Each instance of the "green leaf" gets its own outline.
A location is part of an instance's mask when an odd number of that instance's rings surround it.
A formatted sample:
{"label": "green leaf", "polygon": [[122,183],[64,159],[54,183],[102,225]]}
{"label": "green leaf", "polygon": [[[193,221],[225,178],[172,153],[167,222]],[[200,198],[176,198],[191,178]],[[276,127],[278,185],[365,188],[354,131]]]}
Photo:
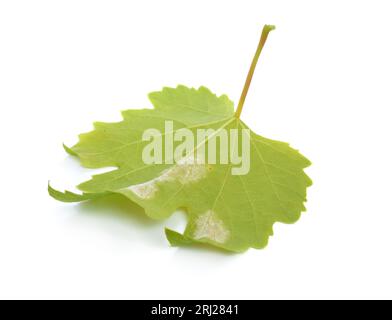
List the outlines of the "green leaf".
{"label": "green leaf", "polygon": [[[68,202],[83,201],[116,193],[121,194],[144,208],[147,215],[154,219],[166,219],[178,208],[185,208],[188,215],[188,224],[183,234],[168,229],[164,230],[168,240],[172,246],[206,243],[229,251],[241,252],[251,248],[263,248],[272,234],[274,222],[293,223],[299,219],[301,212],[305,211],[306,189],[312,182],[302,170],[311,163],[298,152],[285,143],[264,138],[251,131],[240,119],[241,114],[256,65],[269,33],[275,26],[265,25],[236,110],[226,95],[218,97],[205,87],[195,89],[182,86],[167,88],[148,95],[155,109],[129,110],[123,112],[123,121],[115,123],[95,122],[93,131],[80,135],[79,142],[71,148],[63,146],[69,154],[79,157],[82,165],[88,168],[117,167],[114,171],[94,176],[90,180],[78,186],[84,194],[78,195],[67,191],[62,193],[49,187],[49,194],[58,200]],[[237,141],[229,143],[230,159],[235,155],[235,146],[249,157],[247,171],[234,175],[236,161],[224,161],[225,157],[221,148],[218,162],[198,162],[199,153],[204,157],[202,150],[208,146],[208,151],[216,136],[236,130],[246,135]],[[173,140],[173,136],[186,128],[196,138],[200,129],[208,129],[207,134],[190,149],[173,157],[169,141]],[[141,137],[150,128],[155,129],[154,138],[164,140],[164,164],[146,163],[142,155],[150,143]],[[183,143],[178,140],[172,148],[177,148]],[[171,121],[170,130],[166,130],[166,121]]]}
{"label": "green leaf", "polygon": [[[176,88],[165,88],[160,92],[151,93],[149,97],[155,109],[129,110],[123,112],[123,121],[115,123],[95,122],[93,131],[80,135],[79,142],[67,151],[79,158],[82,165],[88,168],[117,167],[115,170],[94,176],[88,181],[78,186],[83,195],[68,193],[62,194],[50,189],[50,195],[61,201],[81,201],[113,193],[122,194],[145,209],[146,214],[153,219],[166,219],[178,208],[185,208],[188,215],[188,224],[183,234],[170,230],[166,230],[167,238],[172,245],[188,245],[192,243],[207,243],[230,251],[241,252],[251,248],[262,248],[266,246],[268,239],[273,233],[274,222],[293,223],[299,219],[301,212],[305,211],[306,189],[312,182],[302,170],[311,163],[298,152],[285,143],[268,139],[250,131],[250,169],[247,175],[232,175],[233,164],[202,164],[194,163],[154,164],[146,165],[142,159],[142,150],[150,143],[141,139],[145,129],[154,128],[165,133],[165,120],[174,120],[173,131],[176,132],[182,128],[187,128],[196,134],[196,129],[209,128],[217,131],[229,129],[250,129],[234,113],[233,103],[225,96],[218,97],[204,87],[194,89],[180,86]],[[207,143],[211,137],[207,136],[203,143]]]}

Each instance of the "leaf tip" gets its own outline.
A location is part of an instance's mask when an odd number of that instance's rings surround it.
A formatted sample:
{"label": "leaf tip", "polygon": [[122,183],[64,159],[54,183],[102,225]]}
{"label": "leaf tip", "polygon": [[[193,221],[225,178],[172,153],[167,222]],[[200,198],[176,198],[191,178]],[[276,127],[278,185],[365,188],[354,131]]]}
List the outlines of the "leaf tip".
{"label": "leaf tip", "polygon": [[187,237],[184,235],[176,231],[172,230],[168,228],[165,228],[165,234],[167,239],[171,246],[176,247],[186,245],[188,245],[192,243],[192,240]]}
{"label": "leaf tip", "polygon": [[47,189],[48,190],[48,194],[53,198],[57,200],[62,201],[60,200],[62,193],[58,191],[52,187],[51,188],[50,181],[49,179]]}
{"label": "leaf tip", "polygon": [[78,156],[76,152],[72,150],[73,149],[69,147],[63,143],[63,147],[66,152],[70,155],[73,156]]}

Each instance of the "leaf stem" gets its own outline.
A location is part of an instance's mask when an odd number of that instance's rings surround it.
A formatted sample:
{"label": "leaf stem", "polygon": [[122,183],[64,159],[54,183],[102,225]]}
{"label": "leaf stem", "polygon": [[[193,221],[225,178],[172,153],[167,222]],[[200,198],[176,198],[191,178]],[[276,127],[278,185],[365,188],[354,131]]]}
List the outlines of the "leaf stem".
{"label": "leaf stem", "polygon": [[259,58],[262,50],[266,41],[268,37],[269,32],[275,29],[275,26],[271,25],[265,25],[263,28],[260,40],[256,52],[249,70],[243,90],[240,99],[235,113],[235,117],[240,118],[240,117],[246,97],[249,89],[254,72]]}

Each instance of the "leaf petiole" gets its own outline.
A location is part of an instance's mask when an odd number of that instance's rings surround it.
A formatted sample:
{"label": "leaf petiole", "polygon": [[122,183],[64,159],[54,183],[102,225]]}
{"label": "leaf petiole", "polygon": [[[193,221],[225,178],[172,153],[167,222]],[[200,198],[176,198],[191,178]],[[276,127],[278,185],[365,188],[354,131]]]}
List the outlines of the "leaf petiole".
{"label": "leaf petiole", "polygon": [[259,58],[262,50],[266,41],[268,37],[269,32],[275,29],[275,25],[265,25],[263,28],[261,37],[259,43],[258,47],[249,70],[243,90],[240,99],[235,113],[235,117],[240,118],[240,117],[246,97],[249,89],[254,72]]}

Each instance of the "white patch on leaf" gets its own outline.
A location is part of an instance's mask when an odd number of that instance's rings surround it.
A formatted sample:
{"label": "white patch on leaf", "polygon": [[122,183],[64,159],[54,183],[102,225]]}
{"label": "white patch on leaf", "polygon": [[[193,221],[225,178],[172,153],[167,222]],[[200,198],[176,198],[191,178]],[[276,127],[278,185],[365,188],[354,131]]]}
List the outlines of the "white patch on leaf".
{"label": "white patch on leaf", "polygon": [[230,236],[230,232],[226,228],[222,220],[220,220],[212,210],[208,210],[208,211],[198,217],[196,221],[196,227],[193,235],[195,239],[199,239],[206,238],[222,244],[226,242]]}
{"label": "white patch on leaf", "polygon": [[159,178],[163,181],[171,181],[178,180],[181,184],[185,184],[197,182],[203,178],[205,178],[208,172],[208,166],[204,163],[199,163],[198,159],[196,159],[193,155],[180,159],[177,164],[172,167],[164,172]]}
{"label": "white patch on leaf", "polygon": [[142,199],[151,199],[155,194],[158,190],[155,180],[155,179],[143,183],[135,185],[129,187],[128,190],[132,191],[135,195]]}
{"label": "white patch on leaf", "polygon": [[208,165],[198,162],[193,156],[180,159],[174,166],[166,170],[159,176],[153,179],[143,183],[131,186],[127,189],[133,192],[137,196],[142,199],[149,199],[153,198],[155,194],[158,190],[158,182],[172,182],[177,181],[184,185],[197,182],[202,179],[206,177],[209,171],[208,169]]}

